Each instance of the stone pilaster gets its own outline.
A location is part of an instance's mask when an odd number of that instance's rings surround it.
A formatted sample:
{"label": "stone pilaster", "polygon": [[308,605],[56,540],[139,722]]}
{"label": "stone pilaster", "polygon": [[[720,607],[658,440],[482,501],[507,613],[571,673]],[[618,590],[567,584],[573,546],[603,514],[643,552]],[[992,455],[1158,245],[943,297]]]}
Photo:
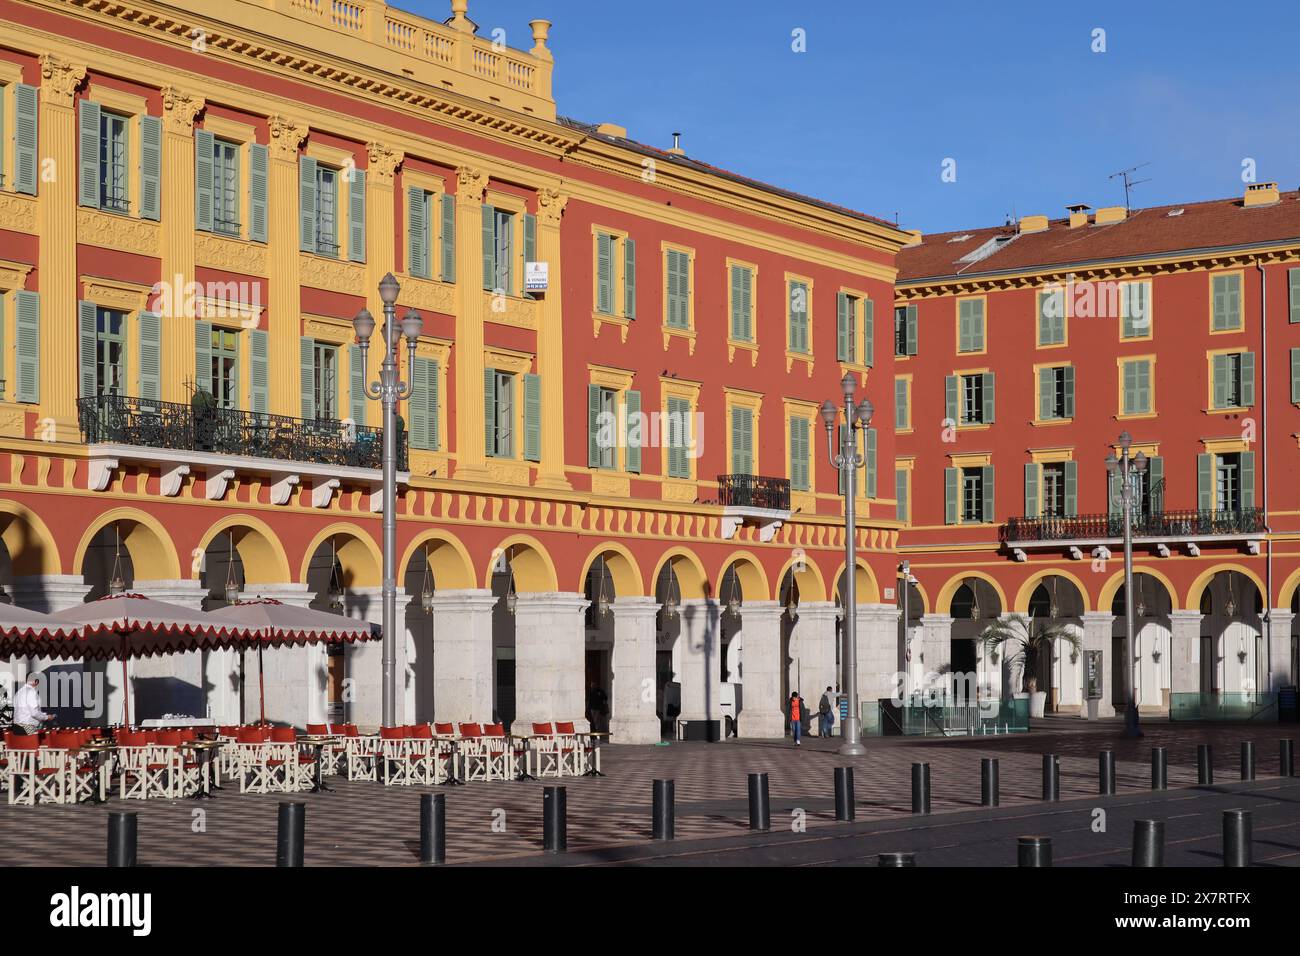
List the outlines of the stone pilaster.
{"label": "stone pilaster", "polygon": [[[138,726],[144,719],[175,713],[198,717],[208,717],[209,705],[204,672],[204,651],[192,651],[183,653],[131,659],[128,668],[131,695],[130,708],[132,722]],[[199,610],[207,592],[197,580],[145,580],[136,582],[131,590],[148,598]],[[121,697],[116,693],[110,693],[108,702],[110,715],[121,709]],[[120,675],[120,662],[109,662],[105,672],[110,678]]]}
{"label": "stone pilaster", "polygon": [[269,287],[267,298],[268,350],[270,374],[270,413],[297,417],[301,416],[299,343],[301,312],[299,230],[299,147],[308,134],[308,126],[278,115],[269,119],[268,231]]}
{"label": "stone pilaster", "polygon": [[[1270,654],[1271,685],[1263,690],[1274,693],[1281,687],[1294,684],[1297,676],[1292,673],[1292,626],[1295,615],[1288,609],[1274,608],[1269,611],[1269,621],[1265,625],[1265,639],[1266,653]],[[1271,625],[1271,649],[1268,643]]]}
{"label": "stone pilaster", "polygon": [[[40,409],[42,437],[72,442],[81,440],[75,411],[78,394],[77,364],[73,359],[77,354],[76,311],[78,275],[76,257],[77,227],[77,173],[75,91],[86,76],[86,65],[70,63],[48,52],[40,57],[41,73],[38,119],[39,136],[37,217],[40,238],[38,260],[41,319],[40,354]],[[46,177],[47,163],[54,175]]]}
{"label": "stone pilaster", "polygon": [[[378,292],[378,284],[386,273],[395,271],[395,213],[394,180],[396,170],[404,158],[404,154],[381,143],[367,143],[368,163],[366,182],[366,307],[380,324],[369,353],[369,367],[366,371],[365,383],[377,381],[384,354],[382,343],[383,304]],[[367,401],[366,421],[356,423],[380,425],[382,421],[381,403]],[[398,347],[398,362],[404,367],[407,351],[405,347]],[[405,381],[410,381],[409,368],[403,372]],[[403,312],[399,307],[397,318],[400,323]],[[404,414],[409,427],[409,410]]]}
{"label": "stone pilaster", "polygon": [[653,597],[620,597],[613,602],[614,626],[612,707],[610,725],[611,741],[617,743],[651,744],[661,740],[660,722],[656,713],[656,616],[660,606]]}
{"label": "stone pilaster", "polygon": [[721,631],[720,608],[715,601],[694,599],[682,601],[679,608],[680,633],[675,648],[675,668],[681,687],[681,706],[680,718],[686,720],[722,720],[723,714],[720,705],[721,681]]}
{"label": "stone pilaster", "polygon": [[[892,696],[897,688],[896,672],[898,658],[899,622],[899,609],[893,604],[857,604],[857,680],[859,700],[869,702]],[[856,713],[861,715],[860,705]]]}
{"label": "stone pilaster", "polygon": [[1200,689],[1200,644],[1202,616],[1198,610],[1177,610],[1170,613],[1171,632],[1170,653],[1171,693],[1197,693]]}
{"label": "stone pilaster", "polygon": [[[932,685],[943,686],[948,682],[944,676],[951,661],[951,644],[952,618],[945,614],[924,614],[921,619],[919,640],[920,674],[920,683],[917,687],[908,689],[920,691],[928,689]],[[916,638],[914,640],[913,653],[914,661],[917,656]]]}
{"label": "stone pilaster", "polygon": [[[161,282],[172,286],[172,294],[166,301],[179,304],[190,300],[185,290],[195,279],[195,165],[193,128],[195,118],[205,105],[203,98],[174,87],[164,87],[163,92],[163,111],[161,237]],[[185,309],[173,309],[171,313],[161,315],[163,359],[161,369],[162,401],[181,403],[189,401],[185,382],[193,380],[192,368],[195,354],[194,316],[185,314]]]}
{"label": "stone pilaster", "polygon": [[436,717],[440,721],[488,723],[492,720],[493,708],[494,667],[492,642],[493,610],[497,600],[489,589],[466,589],[462,590],[435,590],[433,601],[433,700]]}
{"label": "stone pilaster", "polygon": [[[1114,616],[1106,612],[1086,612],[1082,615],[1083,629],[1083,651],[1100,651],[1102,655],[1101,680],[1101,698],[1096,702],[1097,717],[1114,717],[1112,678],[1115,663],[1112,659],[1112,635]],[[1085,696],[1081,710],[1081,716],[1088,719],[1090,712],[1090,705]]]}
{"label": "stone pilaster", "polygon": [[515,726],[528,733],[532,722],[571,721],[581,730],[589,729],[585,714],[585,636],[584,611],[590,602],[582,594],[571,592],[518,593],[515,617]]}
{"label": "stone pilaster", "polygon": [[[800,602],[791,632],[788,655],[791,659],[789,675],[790,690],[800,692],[808,705],[814,709],[826,687],[840,689],[841,677],[836,665],[836,652],[838,608],[834,602]],[[837,712],[834,727],[840,727],[840,719]],[[815,720],[809,725],[815,732],[817,725]]]}
{"label": "stone pilaster", "polygon": [[[457,298],[456,339],[453,360],[455,364],[455,400],[457,453],[454,477],[472,481],[487,480],[483,387],[484,355],[482,254],[482,201],[488,181],[488,174],[481,169],[462,167],[457,170],[456,215],[456,292]],[[552,429],[544,428],[543,435]]]}
{"label": "stone pilaster", "polygon": [[[373,732],[383,725],[382,696],[383,692],[382,639],[350,644],[345,649],[345,719]],[[382,626],[382,587],[377,587],[348,588],[343,598],[345,616]],[[323,721],[327,710],[327,681],[323,671],[327,665],[325,648],[307,649],[318,652],[318,659],[313,658],[311,665],[313,672],[320,668],[319,694],[313,689],[308,718],[313,721]],[[397,674],[406,674],[405,641],[399,639],[396,643],[394,666]],[[395,719],[398,726],[409,723],[405,708],[406,699],[400,686],[395,709]],[[406,627],[399,606],[399,627]]]}
{"label": "stone pilaster", "polygon": [[545,188],[538,191],[537,238],[537,254],[539,261],[548,262],[548,287],[541,300],[540,328],[537,334],[537,357],[542,389],[542,406],[545,425],[542,430],[541,460],[536,485],[543,488],[566,489],[571,487],[565,475],[564,442],[564,331],[562,300],[560,224],[567,198],[554,189]]}
{"label": "stone pilaster", "polygon": [[[321,722],[324,716],[325,680],[319,670],[324,664],[324,647],[283,646],[263,649],[260,666],[265,688],[265,715],[269,722],[303,728],[309,722]],[[255,648],[244,652],[244,719],[252,723],[259,719],[259,654]],[[305,584],[260,584],[248,588],[245,593],[255,592],[256,596],[273,599],[292,606],[308,607],[314,597]],[[232,664],[238,668],[238,652]]]}
{"label": "stone pilaster", "polygon": [[784,735],[785,719],[782,708],[780,672],[783,663],[781,659],[781,627],[782,607],[777,601],[745,601],[741,610],[741,618],[743,643],[741,660],[742,708],[738,718],[738,735],[747,738],[779,738]]}

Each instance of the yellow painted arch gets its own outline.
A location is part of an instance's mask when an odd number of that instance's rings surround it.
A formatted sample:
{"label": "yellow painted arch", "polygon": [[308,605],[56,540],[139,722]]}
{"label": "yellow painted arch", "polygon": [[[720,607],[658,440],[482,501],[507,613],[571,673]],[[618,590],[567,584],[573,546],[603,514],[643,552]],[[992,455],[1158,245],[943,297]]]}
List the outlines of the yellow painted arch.
{"label": "yellow painted arch", "polygon": [[[922,614],[930,613],[931,602],[927,591],[919,579],[912,583],[920,595],[922,602]],[[896,579],[898,588],[902,586],[902,578],[901,575]],[[899,605],[901,609],[901,601]],[[909,608],[909,614],[911,609]]]}
{"label": "yellow painted arch", "polygon": [[9,554],[12,572],[16,576],[54,575],[62,573],[63,567],[55,539],[41,518],[27,507],[12,501],[0,501],[0,514],[9,518],[0,518],[0,537]]}
{"label": "yellow painted arch", "polygon": [[558,576],[552,560],[545,548],[538,540],[528,535],[518,534],[504,539],[494,550],[484,578],[484,587],[491,588],[494,567],[499,553],[513,550],[510,561],[517,593],[538,593],[559,591]]}
{"label": "yellow painted arch", "polygon": [[965,581],[971,578],[976,578],[989,584],[994,590],[1000,602],[1001,612],[1006,613],[1010,608],[1005,594],[999,583],[991,576],[986,573],[978,571],[964,571],[952,577],[946,582],[936,598],[935,614],[950,614],[952,597]]}
{"label": "yellow painted arch", "polygon": [[375,587],[381,585],[382,567],[382,556],[376,543],[370,535],[354,524],[343,522],[335,522],[322,529],[312,540],[304,552],[299,578],[299,583],[307,583],[311,561],[321,544],[336,538],[337,555],[343,574],[342,586],[347,587]]}
{"label": "yellow painted arch", "polygon": [[827,600],[827,591],[825,581],[821,571],[816,563],[805,556],[795,555],[781,568],[777,578],[777,600],[781,600],[779,591],[787,575],[796,563],[802,561],[804,570],[793,572],[798,588],[800,601],[812,601],[823,602]]}
{"label": "yellow painted arch", "polygon": [[471,589],[475,587],[473,563],[468,551],[460,540],[448,532],[435,529],[417,536],[406,549],[399,566],[404,574],[415,554],[427,550],[428,561],[435,590],[448,590]]}
{"label": "yellow painted arch", "polygon": [[[656,566],[652,580],[656,589],[659,577],[665,564],[671,564],[673,572],[677,580],[679,592],[678,596],[679,600],[702,600],[705,596],[705,590],[709,585],[708,578],[701,561],[693,552],[684,547],[675,547],[664,553]],[[715,594],[709,595],[716,598]]]}
{"label": "yellow painted arch", "polygon": [[1082,609],[1085,613],[1092,610],[1089,593],[1081,580],[1071,572],[1057,569],[1045,569],[1036,572],[1028,578],[1024,584],[1018,589],[1012,610],[1018,613],[1028,613],[1028,604],[1038,584],[1042,582],[1049,577],[1060,577],[1069,581],[1076,587],[1082,600]]}
{"label": "yellow painted arch", "polygon": [[606,564],[616,597],[645,596],[644,580],[637,562],[629,550],[621,544],[609,542],[599,545],[591,551],[583,563],[581,574],[578,581],[577,593],[584,592],[588,573],[594,562],[601,554],[606,554]]}
{"label": "yellow painted arch", "polygon": [[95,537],[102,529],[116,523],[121,525],[121,540],[131,559],[135,581],[182,579],[176,550],[169,534],[161,522],[147,513],[130,508],[122,507],[111,510],[100,516],[87,528],[78,545],[74,557],[73,573],[80,573],[83,567],[87,550]]}
{"label": "yellow painted arch", "polygon": [[[1124,580],[1123,570],[1114,573],[1107,581],[1100,592],[1097,603],[1097,610],[1109,612],[1115,597]],[[1145,565],[1134,569],[1133,574],[1147,574],[1161,582],[1170,599],[1172,610],[1180,610],[1178,592],[1168,577],[1158,570]]]}
{"label": "yellow painted arch", "polygon": [[738,551],[728,556],[719,571],[717,578],[719,592],[718,599],[722,601],[721,589],[726,571],[734,565],[736,572],[736,576],[741,588],[742,600],[771,600],[771,589],[766,575],[758,558],[748,551]]}
{"label": "yellow painted arch", "polygon": [[1278,593],[1278,608],[1289,608],[1291,603],[1294,590],[1300,586],[1300,567],[1289,575],[1283,583]]}
{"label": "yellow painted arch", "polygon": [[1259,595],[1264,599],[1266,610],[1268,605],[1268,595],[1263,582],[1255,572],[1240,564],[1226,562],[1211,566],[1198,575],[1189,588],[1187,594],[1185,606],[1189,609],[1199,609],[1201,596],[1205,588],[1216,574],[1222,571],[1235,571],[1239,572],[1254,582],[1258,590]]}
{"label": "yellow painted arch", "polygon": [[[856,563],[857,572],[855,576],[855,597],[858,604],[880,602],[880,591],[872,571],[865,561],[858,559]],[[835,574],[835,594],[839,596],[839,584],[845,572],[846,562],[841,562]]]}
{"label": "yellow painted arch", "polygon": [[275,532],[261,519],[245,514],[235,514],[220,519],[203,534],[191,565],[191,577],[196,580],[200,576],[198,559],[218,536],[231,532],[243,566],[246,585],[288,583],[291,579],[287,553]]}

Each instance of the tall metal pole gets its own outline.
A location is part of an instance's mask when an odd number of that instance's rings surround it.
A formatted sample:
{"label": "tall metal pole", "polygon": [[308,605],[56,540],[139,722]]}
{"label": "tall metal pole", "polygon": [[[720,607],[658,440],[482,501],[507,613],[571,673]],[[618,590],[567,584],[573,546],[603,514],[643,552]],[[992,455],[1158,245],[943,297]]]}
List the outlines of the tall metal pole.
{"label": "tall metal pole", "polygon": [[1125,632],[1123,669],[1126,703],[1124,737],[1134,738],[1143,736],[1140,728],[1134,674],[1135,625],[1132,556],[1132,522],[1133,498],[1132,475],[1144,473],[1146,465],[1145,456],[1140,450],[1136,456],[1130,456],[1131,437],[1127,431],[1119,436],[1119,455],[1112,453],[1107,459],[1107,469],[1121,480],[1121,494],[1124,560],[1125,612]]}

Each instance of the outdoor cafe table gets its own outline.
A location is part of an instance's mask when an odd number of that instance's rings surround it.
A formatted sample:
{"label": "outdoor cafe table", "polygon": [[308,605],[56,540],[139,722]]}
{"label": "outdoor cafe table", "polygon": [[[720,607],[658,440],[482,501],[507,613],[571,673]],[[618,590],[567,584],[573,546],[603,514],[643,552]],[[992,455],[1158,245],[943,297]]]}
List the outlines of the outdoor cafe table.
{"label": "outdoor cafe table", "polygon": [[107,779],[106,760],[107,755],[117,749],[117,745],[109,741],[95,741],[70,752],[75,757],[84,754],[92,755],[94,759],[97,781],[97,791],[92,793],[88,801],[93,804],[102,804],[106,802]]}
{"label": "outdoor cafe table", "polygon": [[333,789],[324,784],[322,780],[322,753],[324,746],[337,742],[340,738],[333,735],[304,735],[297,737],[296,744],[314,747],[315,755],[314,783],[308,792],[333,792]]}
{"label": "outdoor cafe table", "polygon": [[202,787],[195,794],[191,795],[191,799],[214,798],[211,789],[223,789],[218,782],[213,782],[212,766],[215,753],[229,741],[223,740],[194,740],[181,742],[179,749],[195,751],[201,766]]}

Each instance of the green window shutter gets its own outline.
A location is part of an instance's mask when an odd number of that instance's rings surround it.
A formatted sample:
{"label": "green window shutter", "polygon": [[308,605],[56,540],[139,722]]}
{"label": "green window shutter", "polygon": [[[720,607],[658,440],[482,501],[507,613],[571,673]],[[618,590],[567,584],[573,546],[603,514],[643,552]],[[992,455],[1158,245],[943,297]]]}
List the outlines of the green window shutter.
{"label": "green window shutter", "polygon": [[1159,493],[1160,498],[1152,501],[1151,505],[1153,509],[1163,511],[1164,490],[1163,486],[1164,476],[1164,462],[1162,456],[1153,456],[1148,459],[1149,485],[1152,491]]}
{"label": "green window shutter", "polygon": [[96,393],[96,346],[97,342],[96,327],[96,305],[91,301],[78,301],[77,323],[78,335],[79,393],[82,398],[93,397]]}
{"label": "green window shutter", "polygon": [[144,219],[155,220],[160,219],[161,203],[162,148],[161,139],[161,119],[156,116],[145,115],[139,118],[141,142],[140,170],[141,180],[140,217]]}
{"label": "green window shutter", "polygon": [[985,327],[984,302],[979,300],[971,300],[971,312],[972,318],[971,323],[972,347],[975,352],[984,350]]}
{"label": "green window shutter", "polygon": [[439,419],[441,382],[440,373],[440,363],[436,360],[425,360],[427,364],[426,382],[427,387],[421,400],[426,411],[428,422],[428,448],[437,451],[440,447],[440,430]]}
{"label": "green window shutter", "polygon": [[677,252],[671,249],[666,251],[665,262],[665,278],[666,324],[671,327],[676,327],[678,323],[678,297]]}
{"label": "green window shutter", "polygon": [[906,308],[906,323],[905,327],[906,355],[918,355],[918,342],[919,338],[918,329],[917,306],[909,304]]}
{"label": "green window shutter", "polygon": [[796,491],[808,491],[807,454],[806,450],[808,427],[807,420],[797,417],[791,417],[788,422],[790,455],[789,472],[792,489]]}
{"label": "green window shutter", "polygon": [[689,439],[689,424],[690,406],[688,400],[670,397],[668,401],[669,434],[668,441],[668,468],[670,477],[688,478],[690,474],[687,446]]}
{"label": "green window shutter", "polygon": [[430,449],[430,419],[427,398],[429,390],[429,369],[431,362],[427,359],[418,357],[413,361],[411,376],[412,390],[409,405],[409,442],[413,448]]}
{"label": "green window shutter", "polygon": [[202,231],[212,231],[214,215],[214,162],[215,136],[207,130],[195,129],[194,134],[195,168],[195,229]]}
{"label": "green window shutter", "polygon": [[908,389],[908,380],[903,378],[895,378],[895,428],[899,430],[909,428]]}
{"label": "green window shutter", "polygon": [[1137,409],[1136,371],[1137,362],[1125,362],[1122,366],[1122,395],[1121,414],[1133,414]]}
{"label": "green window shutter", "polygon": [[265,144],[251,143],[247,145],[249,164],[249,239],[261,243],[267,242],[268,225],[268,148]]}
{"label": "green window shutter", "polygon": [[484,405],[485,427],[485,453],[490,456],[496,455],[498,448],[497,419],[496,368],[484,368]]}
{"label": "green window shutter", "polygon": [[1121,514],[1121,503],[1115,475],[1107,473],[1107,492],[1108,514],[1111,515]]}
{"label": "green window shutter", "polygon": [[798,282],[791,282],[788,287],[789,303],[789,337],[791,350],[803,353],[809,353],[809,338],[808,319],[809,295],[806,283]]}
{"label": "green window shutter", "polygon": [[908,504],[908,473],[906,469],[896,469],[896,484],[895,488],[896,498],[896,521],[910,522],[910,514]]}
{"label": "green window shutter", "polygon": [[1066,516],[1076,516],[1078,512],[1077,491],[1077,461],[1066,461],[1064,465],[1064,507]]}
{"label": "green window shutter", "polygon": [[1153,406],[1151,391],[1151,366],[1149,360],[1144,360],[1137,363],[1137,377],[1139,409],[1143,412],[1150,412]]}
{"label": "green window shutter", "polygon": [[982,500],[981,521],[987,523],[995,521],[994,469],[991,465],[982,467]]}
{"label": "green window shutter", "polygon": [[864,364],[869,367],[874,367],[874,302],[870,299],[863,299],[863,306]]}
{"label": "green window shutter", "polygon": [[1226,307],[1228,324],[1228,328],[1239,328],[1241,324],[1241,278],[1239,274],[1234,274],[1226,277]]}
{"label": "green window shutter", "polygon": [[613,315],[613,252],[614,242],[613,237],[605,234],[597,234],[596,239],[597,263],[597,293],[596,310],[602,314]]}
{"label": "green window shutter", "polygon": [[625,450],[626,470],[633,473],[640,473],[642,469],[642,457],[641,446],[644,440],[644,425],[640,419],[642,405],[640,391],[628,389],[624,394],[624,409],[625,423],[628,433],[625,437]]}
{"label": "green window shutter", "polygon": [[600,464],[601,445],[600,441],[601,387],[590,383],[587,387],[588,403],[588,467],[598,468]]}
{"label": "green window shutter", "polygon": [[156,313],[141,311],[139,315],[139,385],[141,398],[157,401],[161,399],[161,317]]}
{"label": "green window shutter", "polygon": [[855,359],[852,322],[852,300],[846,293],[841,292],[837,294],[837,360],[844,362],[851,362]]}
{"label": "green window shutter", "polygon": [[1064,385],[1064,417],[1073,418],[1075,414],[1075,398],[1076,370],[1074,366],[1067,366],[1063,367]]}
{"label": "green window shutter", "polygon": [[1239,454],[1240,474],[1240,503],[1243,510],[1255,508],[1255,451],[1244,451]]}
{"label": "green window shutter", "polygon": [[945,524],[957,524],[959,520],[959,488],[960,476],[959,469],[952,467],[946,467],[944,474]]}
{"label": "green window shutter", "polygon": [[1138,284],[1130,282],[1121,286],[1121,338],[1128,338],[1135,337],[1137,333],[1135,322],[1135,288]]}
{"label": "green window shutter", "polygon": [[1197,508],[1202,511],[1209,511],[1214,509],[1214,455],[1207,453],[1197,454]]}
{"label": "green window shutter", "polygon": [[1291,348],[1290,353],[1291,393],[1291,401],[1294,403],[1300,403],[1300,348]]}
{"label": "green window shutter", "polygon": [[1055,417],[1054,412],[1055,376],[1054,370],[1050,368],[1041,368],[1038,374],[1038,403],[1040,420],[1050,420]]}
{"label": "green window shutter", "polygon": [[865,431],[866,497],[871,498],[877,497],[877,429],[868,426]]}
{"label": "green window shutter", "polygon": [[1052,344],[1051,331],[1051,318],[1050,313],[1054,307],[1054,293],[1041,291],[1038,295],[1038,340],[1040,344]]}
{"label": "green window shutter", "polygon": [[300,228],[300,251],[316,252],[315,234],[317,209],[316,181],[317,165],[315,158],[302,155],[299,159],[299,206]]}
{"label": "green window shutter", "polygon": [[366,170],[351,168],[348,178],[349,194],[348,233],[348,257],[352,262],[366,262]]}
{"label": "green window shutter", "polygon": [[16,378],[15,397],[18,402],[36,403],[40,401],[39,377],[40,359],[40,308],[39,293],[27,291],[15,291],[16,329],[15,341],[16,363]]}
{"label": "green window shutter", "polygon": [[441,214],[440,237],[441,269],[441,279],[445,282],[454,282],[456,277],[456,231],[455,220],[456,200],[454,195],[444,194],[440,197]]}
{"label": "green window shutter", "polygon": [[407,187],[407,267],[410,275],[422,278],[431,278],[431,272],[429,249],[429,238],[428,195],[422,188],[411,186]]}
{"label": "green window shutter", "polygon": [[1289,323],[1300,323],[1300,267],[1288,269],[1289,307]]}
{"label": "green window shutter", "polygon": [[983,404],[982,419],[982,424],[992,424],[995,420],[995,373],[982,373],[982,400]]}
{"label": "green window shutter", "polygon": [[367,398],[365,388],[366,371],[362,359],[362,348],[356,343],[348,345],[349,373],[349,414],[355,426],[360,427],[365,426]]}
{"label": "green window shutter", "polygon": [[1039,516],[1039,486],[1041,465],[1035,463],[1025,463],[1024,468],[1024,517],[1033,518]]}
{"label": "green window shutter", "polygon": [[527,372],[523,377],[524,421],[524,439],[523,456],[527,461],[539,462],[541,457],[541,440],[542,418],[540,375]]}
{"label": "green window shutter", "polygon": [[306,337],[300,337],[300,412],[303,419],[316,419],[316,409],[313,391],[313,381],[315,369],[315,343],[313,339]]}
{"label": "green window shutter", "polygon": [[1229,403],[1228,392],[1228,379],[1229,355],[1219,354],[1212,357],[1212,385],[1213,407],[1218,408],[1227,407]]}
{"label": "green window shutter", "polygon": [[14,131],[15,153],[14,186],[16,191],[34,196],[37,190],[38,166],[37,156],[38,148],[38,94],[36,88],[19,82],[14,87],[15,113]]}
{"label": "green window shutter", "polygon": [[[0,86],[0,145],[8,142],[5,133],[5,88]],[[0,179],[4,176],[6,172],[5,165],[6,153],[5,149],[0,148]]]}
{"label": "green window shutter", "polygon": [[959,377],[955,375],[945,376],[945,419],[956,423],[959,419]]}
{"label": "green window shutter", "polygon": [[961,300],[958,305],[959,311],[959,323],[958,350],[963,353],[976,350],[975,341],[973,312],[974,314],[974,300]]}
{"label": "green window shutter", "polygon": [[99,104],[88,100],[82,100],[78,106],[79,136],[78,161],[79,173],[78,183],[79,205],[95,208],[99,208],[100,166],[100,136],[101,110]]}
{"label": "green window shutter", "polygon": [[195,390],[214,394],[212,378],[211,343],[212,323],[199,321],[194,325],[195,335]]}
{"label": "green window shutter", "polygon": [[495,255],[495,209],[490,205],[484,203],[481,207],[482,225],[482,251],[483,289],[490,291],[494,290],[496,266]]}
{"label": "green window shutter", "polygon": [[731,412],[731,435],[732,439],[731,470],[732,474],[752,474],[752,416],[749,409],[733,408]]}
{"label": "green window shutter", "polygon": [[1240,403],[1241,407],[1252,407],[1255,402],[1255,356],[1253,352],[1241,352],[1240,366],[1241,386]]}
{"label": "green window shutter", "polygon": [[254,329],[249,332],[250,356],[250,395],[251,411],[262,414],[269,412],[269,369],[268,332],[263,329]]}
{"label": "green window shutter", "polygon": [[1214,275],[1212,287],[1213,309],[1213,329],[1218,330],[1234,329],[1240,326],[1240,276],[1236,274]]}
{"label": "green window shutter", "polygon": [[523,232],[523,263],[537,262],[536,247],[536,217],[530,213],[525,213],[522,220]]}
{"label": "green window shutter", "polygon": [[624,257],[624,316],[630,320],[636,320],[636,268],[635,241],[631,239],[624,239],[623,243]]}
{"label": "green window shutter", "polygon": [[742,289],[742,282],[743,268],[732,265],[730,269],[730,337],[734,340],[744,340],[742,311],[744,295]]}

